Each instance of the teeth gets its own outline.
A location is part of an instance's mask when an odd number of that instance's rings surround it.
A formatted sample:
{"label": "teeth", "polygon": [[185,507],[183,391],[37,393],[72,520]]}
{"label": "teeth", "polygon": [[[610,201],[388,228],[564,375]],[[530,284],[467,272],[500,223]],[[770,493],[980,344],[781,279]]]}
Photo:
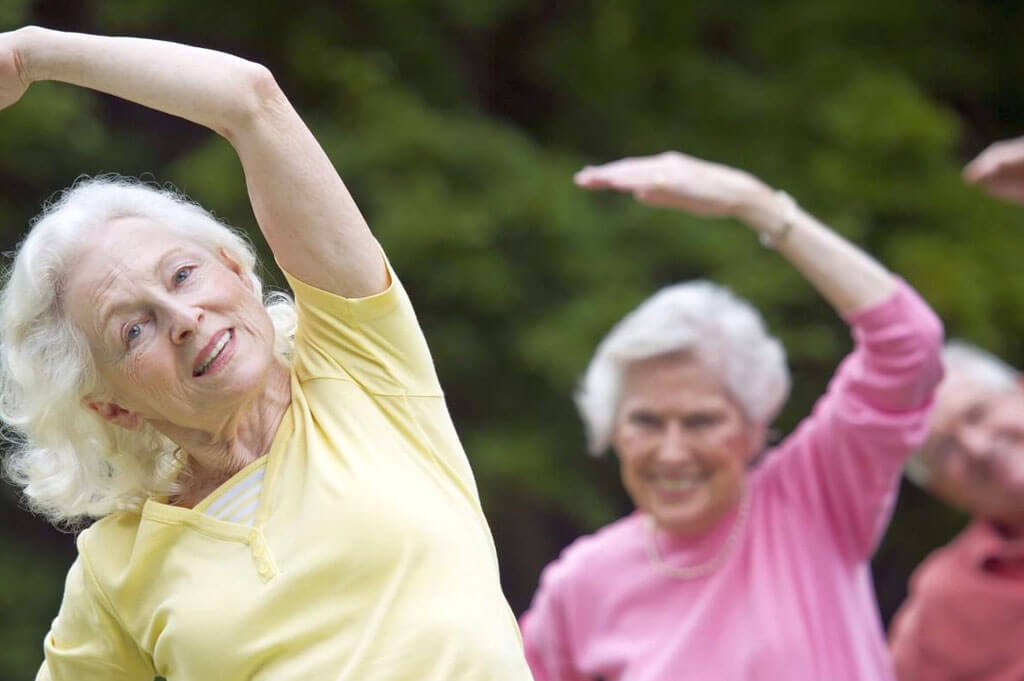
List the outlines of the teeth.
{"label": "teeth", "polygon": [[204,362],[200,366],[196,372],[196,376],[205,373],[209,366],[219,355],[230,339],[231,334],[229,332],[222,335],[220,340],[212,350],[210,354]]}
{"label": "teeth", "polygon": [[656,476],[654,482],[659,487],[671,491],[683,491],[691,489],[697,486],[702,480],[701,476],[681,478],[671,478],[660,476]]}

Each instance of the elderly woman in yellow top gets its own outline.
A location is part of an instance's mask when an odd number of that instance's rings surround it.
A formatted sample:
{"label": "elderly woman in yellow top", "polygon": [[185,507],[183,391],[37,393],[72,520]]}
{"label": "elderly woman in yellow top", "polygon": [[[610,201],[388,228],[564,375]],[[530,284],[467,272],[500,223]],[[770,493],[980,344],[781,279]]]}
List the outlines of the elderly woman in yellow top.
{"label": "elderly woman in yellow top", "polygon": [[0,35],[0,107],[13,105],[34,80],[55,80],[102,91],[202,124],[227,138],[241,159],[255,217],[295,293],[295,305],[282,296],[264,303],[252,253],[242,238],[182,197],[122,179],[79,182],[45,210],[19,249],[2,297],[2,408],[5,422],[22,436],[7,465],[33,509],[59,523],[100,517],[78,540],[79,555],[68,574],[63,603],[47,637],[39,679],[186,679],[529,680],[513,616],[500,589],[494,549],[464,453],[454,432],[423,337],[409,301],[334,168],[265,68],[222,53],[150,40],[100,37],[29,28]]}

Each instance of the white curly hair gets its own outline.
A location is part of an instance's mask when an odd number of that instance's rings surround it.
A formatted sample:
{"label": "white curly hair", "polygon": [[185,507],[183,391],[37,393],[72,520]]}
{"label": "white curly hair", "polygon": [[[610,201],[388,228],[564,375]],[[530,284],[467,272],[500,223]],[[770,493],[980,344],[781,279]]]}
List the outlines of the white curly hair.
{"label": "white curly hair", "polygon": [[[958,385],[962,388],[964,381],[991,392],[1007,392],[1021,389],[1019,372],[1011,366],[995,356],[968,342],[958,339],[954,339],[947,342],[942,351],[942,358],[944,377],[936,391],[936,408]],[[931,462],[924,447],[914,452],[905,465],[905,473],[908,479],[922,487],[927,486],[931,477]]]}
{"label": "white curly hair", "polygon": [[762,319],[753,307],[723,287],[707,281],[699,280],[666,287],[653,295],[619,321],[598,346],[577,391],[576,402],[585,426],[590,453],[598,455],[609,449],[619,409],[624,376],[630,364],[636,361],[682,351],[690,352],[716,375],[752,422],[767,426],[779,412],[789,393],[790,379],[784,349],[779,341],[768,334]]}
{"label": "white curly hair", "polygon": [[[221,248],[247,270],[257,296],[264,296],[255,253],[245,236],[222,223],[197,204],[173,190],[116,175],[81,179],[47,204],[16,251],[0,295],[0,413],[11,449],[3,464],[8,478],[22,489],[27,505],[59,527],[71,527],[84,519],[104,516],[118,510],[138,511],[148,496],[174,492],[178,453],[175,444],[148,425],[134,432],[110,424],[83,405],[83,398],[103,390],[86,339],[64,313],[61,292],[68,269],[93,233],[118,217],[150,218],[215,253]],[[275,354],[287,364],[290,360],[296,316],[292,299],[279,291],[262,299],[275,329]]]}

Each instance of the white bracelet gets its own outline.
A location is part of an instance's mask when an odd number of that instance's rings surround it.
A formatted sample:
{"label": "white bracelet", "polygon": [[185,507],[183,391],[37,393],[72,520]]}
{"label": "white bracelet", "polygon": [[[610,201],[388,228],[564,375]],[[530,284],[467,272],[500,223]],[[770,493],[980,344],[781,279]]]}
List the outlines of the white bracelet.
{"label": "white bracelet", "polygon": [[789,194],[782,190],[776,190],[776,197],[783,203],[783,208],[777,224],[773,228],[759,232],[759,241],[764,248],[774,249],[784,242],[792,229],[798,206],[796,202]]}

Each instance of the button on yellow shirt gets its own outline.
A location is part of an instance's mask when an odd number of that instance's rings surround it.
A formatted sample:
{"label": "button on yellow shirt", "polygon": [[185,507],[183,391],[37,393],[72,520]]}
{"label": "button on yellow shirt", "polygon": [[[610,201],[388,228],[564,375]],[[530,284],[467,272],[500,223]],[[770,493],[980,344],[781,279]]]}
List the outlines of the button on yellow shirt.
{"label": "button on yellow shirt", "polygon": [[[295,680],[382,681],[530,681],[516,622],[501,590],[493,541],[481,510],[472,473],[452,425],[421,330],[401,284],[392,275],[392,286],[379,295],[357,300],[343,299],[290,278],[299,310],[292,375],[292,400],[267,455],[237,474],[193,510],[148,500],[141,514],[117,513],[96,523],[78,538],[79,556],[69,572],[63,604],[45,644],[46,658],[37,680],[150,680],[155,674],[173,681]],[[260,466],[266,469],[252,524],[226,522],[204,514],[204,508]]]}

